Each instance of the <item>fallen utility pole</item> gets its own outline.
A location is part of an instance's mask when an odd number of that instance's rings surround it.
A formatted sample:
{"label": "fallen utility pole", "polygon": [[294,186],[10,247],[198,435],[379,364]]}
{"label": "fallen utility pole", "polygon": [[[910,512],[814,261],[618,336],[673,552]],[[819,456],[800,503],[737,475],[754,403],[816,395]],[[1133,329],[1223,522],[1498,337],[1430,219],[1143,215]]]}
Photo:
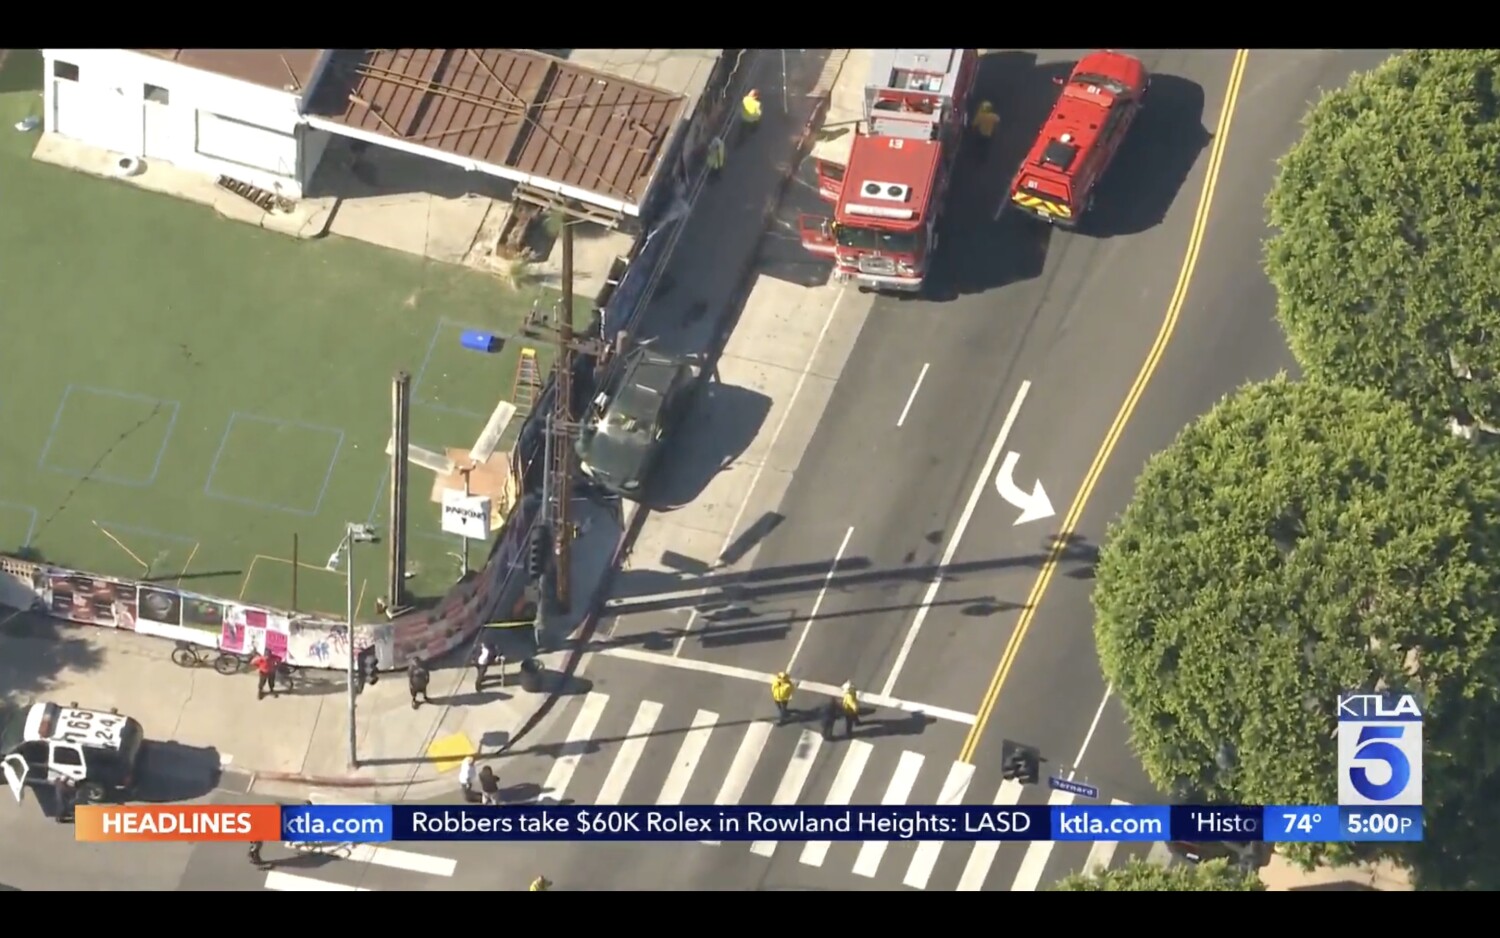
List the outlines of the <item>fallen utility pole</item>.
{"label": "fallen utility pole", "polygon": [[541,591],[544,599],[552,598],[554,608],[563,615],[570,611],[571,583],[570,568],[573,527],[570,517],[574,475],[573,440],[580,427],[573,408],[573,377],[576,354],[600,356],[607,346],[597,339],[576,336],[573,325],[574,226],[578,221],[564,208],[553,208],[564,215],[559,236],[561,240],[561,298],[549,323],[528,320],[522,332],[530,338],[552,338],[556,345],[555,378],[552,406],[545,418],[545,469],[541,523],[551,531],[554,555],[550,578],[545,575]]}

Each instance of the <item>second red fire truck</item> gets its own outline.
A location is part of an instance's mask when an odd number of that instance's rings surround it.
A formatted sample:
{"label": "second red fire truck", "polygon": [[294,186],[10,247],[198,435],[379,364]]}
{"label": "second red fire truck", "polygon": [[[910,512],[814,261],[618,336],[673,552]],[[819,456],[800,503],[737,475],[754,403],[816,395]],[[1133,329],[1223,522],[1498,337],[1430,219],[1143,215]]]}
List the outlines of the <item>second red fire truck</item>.
{"label": "second red fire truck", "polygon": [[836,207],[833,217],[804,215],[798,219],[802,242],[806,250],[833,258],[836,278],[872,290],[914,292],[921,290],[937,240],[937,224],[969,115],[969,98],[977,68],[977,49],[899,49],[874,51],[864,94],[862,126],[814,150],[820,195]]}
{"label": "second red fire truck", "polygon": [[1097,187],[1141,108],[1149,82],[1148,72],[1138,58],[1108,50],[1089,54],[1079,61],[1063,85],[1059,98],[1010,187],[1009,202],[1013,207],[1051,223],[1074,228],[1092,205]]}

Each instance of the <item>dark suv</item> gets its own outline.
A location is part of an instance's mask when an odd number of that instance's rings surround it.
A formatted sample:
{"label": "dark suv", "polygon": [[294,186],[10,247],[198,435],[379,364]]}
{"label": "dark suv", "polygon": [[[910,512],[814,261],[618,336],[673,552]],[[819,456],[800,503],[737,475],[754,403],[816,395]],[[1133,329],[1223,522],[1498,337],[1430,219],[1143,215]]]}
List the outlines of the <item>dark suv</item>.
{"label": "dark suv", "polygon": [[595,397],[576,443],[581,470],[601,487],[625,498],[639,501],[664,441],[687,408],[696,373],[688,359],[639,347],[628,355],[605,388]]}

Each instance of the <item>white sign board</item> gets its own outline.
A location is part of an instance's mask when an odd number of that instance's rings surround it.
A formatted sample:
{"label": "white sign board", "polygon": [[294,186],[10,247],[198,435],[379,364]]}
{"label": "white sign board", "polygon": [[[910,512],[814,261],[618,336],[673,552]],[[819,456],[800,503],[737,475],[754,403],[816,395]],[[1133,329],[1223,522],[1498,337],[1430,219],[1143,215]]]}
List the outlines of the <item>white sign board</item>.
{"label": "white sign board", "polygon": [[488,496],[465,496],[462,491],[449,489],[444,491],[441,509],[441,528],[443,532],[474,540],[485,540],[490,536],[491,500]]}

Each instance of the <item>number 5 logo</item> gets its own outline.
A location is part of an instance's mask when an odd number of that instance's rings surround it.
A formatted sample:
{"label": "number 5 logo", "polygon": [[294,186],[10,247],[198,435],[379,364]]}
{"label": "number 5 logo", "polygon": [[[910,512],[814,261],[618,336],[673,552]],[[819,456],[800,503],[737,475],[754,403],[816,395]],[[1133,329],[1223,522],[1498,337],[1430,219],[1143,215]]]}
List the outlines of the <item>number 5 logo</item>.
{"label": "number 5 logo", "polygon": [[1407,787],[1411,776],[1411,766],[1404,752],[1394,744],[1383,740],[1398,740],[1404,737],[1404,728],[1399,726],[1366,726],[1361,729],[1355,748],[1354,758],[1362,761],[1383,763],[1389,768],[1390,780],[1379,784],[1371,782],[1368,769],[1362,766],[1352,766],[1349,771],[1351,783],[1361,796],[1372,801],[1386,801],[1396,797]]}

